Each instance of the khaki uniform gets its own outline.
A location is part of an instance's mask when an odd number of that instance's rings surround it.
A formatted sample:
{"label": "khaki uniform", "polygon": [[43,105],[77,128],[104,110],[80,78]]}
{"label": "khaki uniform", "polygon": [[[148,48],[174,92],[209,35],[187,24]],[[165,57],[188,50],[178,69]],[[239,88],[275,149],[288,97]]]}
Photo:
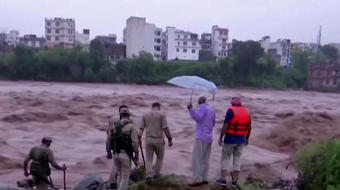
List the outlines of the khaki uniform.
{"label": "khaki uniform", "polygon": [[[128,186],[129,178],[131,167],[131,159],[127,153],[127,152],[123,150],[119,153],[113,153],[113,159],[114,163],[111,174],[110,175],[110,180],[109,178],[110,183],[116,183],[118,187],[118,190],[127,190]],[[133,124],[134,123],[129,123],[122,128],[122,133],[131,135],[132,143],[134,152],[138,154],[138,131]],[[106,149],[108,152],[112,151],[112,133],[115,133],[116,131],[114,123],[118,121],[114,121],[110,120],[110,121],[106,145]],[[121,122],[126,122],[131,121],[130,119],[122,119]],[[118,176],[116,180],[116,175]]]}
{"label": "khaki uniform", "polygon": [[[159,111],[155,111],[153,110],[143,116],[141,124],[141,128],[146,130],[146,136],[145,140],[146,150],[146,177],[149,177],[160,175],[160,172],[164,158],[164,144],[165,146],[164,137],[164,129],[169,127],[168,126],[166,116],[165,114]],[[153,165],[153,158],[155,152],[157,158],[156,163],[154,168],[154,172],[152,171]]]}
{"label": "khaki uniform", "polygon": [[48,177],[50,174],[50,170],[49,163],[50,163],[54,166],[58,165],[57,164],[54,157],[53,153],[50,148],[44,145],[40,145],[31,149],[29,154],[27,155],[25,159],[27,162],[32,159],[32,162],[30,168],[30,173],[31,173],[36,184],[37,189],[40,190],[47,190],[48,188]]}

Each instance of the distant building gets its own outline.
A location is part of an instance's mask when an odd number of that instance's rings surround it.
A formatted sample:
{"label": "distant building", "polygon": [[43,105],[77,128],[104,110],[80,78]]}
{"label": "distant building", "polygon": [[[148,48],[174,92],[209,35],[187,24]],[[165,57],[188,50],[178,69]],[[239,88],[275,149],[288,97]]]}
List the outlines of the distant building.
{"label": "distant building", "polygon": [[83,32],[81,33],[76,32],[75,39],[76,44],[83,46],[88,46],[90,42],[90,30],[88,29],[83,29]]}
{"label": "distant building", "polygon": [[261,46],[264,50],[265,53],[268,53],[268,50],[270,46],[271,41],[270,40],[270,36],[266,36],[262,37],[262,38],[259,42]]}
{"label": "distant building", "polygon": [[204,33],[202,34],[201,35],[201,39],[199,41],[200,46],[200,50],[212,51],[212,34],[210,33]]}
{"label": "distant building", "polygon": [[106,36],[104,36],[100,35],[95,37],[96,40],[98,40],[104,44],[117,44],[117,38],[116,34],[110,34]]}
{"label": "distant building", "polygon": [[52,19],[47,19],[46,17],[45,22],[45,33],[47,46],[50,48],[59,47],[70,48],[74,47],[75,43],[75,20],[73,19],[56,18]]}
{"label": "distant building", "polygon": [[13,46],[14,48],[18,43],[19,45],[20,39],[20,35],[19,31],[13,30],[12,30],[7,34],[6,35],[5,41],[9,46]]}
{"label": "distant building", "polygon": [[127,58],[133,58],[139,56],[140,51],[144,51],[152,54],[155,61],[156,60],[161,60],[162,58],[161,54],[162,44],[161,39],[162,33],[162,29],[155,26],[155,24],[146,23],[146,19],[139,17],[131,17],[127,19],[126,26],[123,33],[123,40],[126,44],[126,54]]}
{"label": "distant building", "polygon": [[212,50],[214,54],[217,58],[219,60],[227,57],[229,53],[228,35],[229,31],[227,28],[221,28],[216,25],[215,24],[212,28]]}
{"label": "distant building", "polygon": [[340,90],[340,64],[316,63],[314,64],[309,65],[308,74],[308,87],[312,89],[318,89],[322,90],[323,89],[327,89]]}
{"label": "distant building", "polygon": [[36,35],[30,34],[28,35],[24,35],[24,36],[20,38],[20,44],[25,45],[23,46],[34,48],[41,49],[46,47],[46,39],[42,37],[37,37]]}
{"label": "distant building", "polygon": [[290,66],[291,64],[291,41],[288,39],[280,39],[275,42],[270,43],[268,50],[268,54],[275,57],[278,61],[281,66]]}
{"label": "distant building", "polygon": [[104,59],[110,61],[114,61],[121,60],[126,58],[126,45],[124,44],[117,44],[116,40],[117,38],[118,37],[114,34],[109,34],[111,35],[105,36],[101,35],[96,37],[95,39],[102,43],[102,44],[104,48]]}
{"label": "distant building", "polygon": [[296,51],[297,50],[307,52],[315,52],[313,53],[317,52],[318,48],[318,44],[316,43],[308,43],[294,42],[296,43],[292,43],[292,51]]}
{"label": "distant building", "polygon": [[200,46],[198,36],[198,34],[186,31],[176,29],[175,27],[167,27],[165,32],[163,34],[163,56],[164,60],[198,60],[199,58],[199,54]]}

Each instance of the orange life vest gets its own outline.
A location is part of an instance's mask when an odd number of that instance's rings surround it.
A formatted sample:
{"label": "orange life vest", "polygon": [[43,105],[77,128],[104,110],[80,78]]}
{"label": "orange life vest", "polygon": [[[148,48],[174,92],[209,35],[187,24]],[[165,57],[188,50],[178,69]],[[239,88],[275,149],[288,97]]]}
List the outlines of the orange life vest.
{"label": "orange life vest", "polygon": [[231,121],[230,121],[226,131],[227,134],[234,135],[245,135],[249,134],[250,130],[250,114],[247,108],[242,106],[241,107],[231,106],[230,108],[232,111],[234,116]]}

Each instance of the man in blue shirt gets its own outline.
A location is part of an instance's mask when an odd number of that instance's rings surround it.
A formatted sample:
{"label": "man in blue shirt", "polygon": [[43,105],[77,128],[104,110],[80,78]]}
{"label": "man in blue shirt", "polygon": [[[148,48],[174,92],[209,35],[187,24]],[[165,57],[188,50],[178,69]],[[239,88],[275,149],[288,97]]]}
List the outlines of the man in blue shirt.
{"label": "man in blue shirt", "polygon": [[[241,162],[241,154],[244,146],[248,144],[248,140],[250,135],[251,128],[251,124],[250,115],[248,109],[241,104],[241,99],[237,97],[233,97],[231,101],[231,106],[228,110],[225,118],[223,128],[220,135],[219,142],[220,147],[223,145],[221,163],[221,178],[216,181],[219,185],[226,186],[228,181],[226,180],[228,172],[227,171],[229,163],[233,156],[233,166],[231,171],[232,181],[232,185],[236,185],[239,177]],[[224,144],[223,141],[223,136],[224,138]]]}

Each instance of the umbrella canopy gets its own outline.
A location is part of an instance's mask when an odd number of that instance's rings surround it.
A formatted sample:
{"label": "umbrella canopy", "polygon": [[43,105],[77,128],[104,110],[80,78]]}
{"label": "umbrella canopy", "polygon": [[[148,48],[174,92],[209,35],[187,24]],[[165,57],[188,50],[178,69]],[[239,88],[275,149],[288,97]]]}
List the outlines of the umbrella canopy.
{"label": "umbrella canopy", "polygon": [[207,91],[213,94],[215,94],[217,90],[217,89],[216,85],[212,82],[197,76],[177,76],[179,77],[175,77],[167,81],[168,83],[185,88],[187,88],[195,90],[200,90]]}

